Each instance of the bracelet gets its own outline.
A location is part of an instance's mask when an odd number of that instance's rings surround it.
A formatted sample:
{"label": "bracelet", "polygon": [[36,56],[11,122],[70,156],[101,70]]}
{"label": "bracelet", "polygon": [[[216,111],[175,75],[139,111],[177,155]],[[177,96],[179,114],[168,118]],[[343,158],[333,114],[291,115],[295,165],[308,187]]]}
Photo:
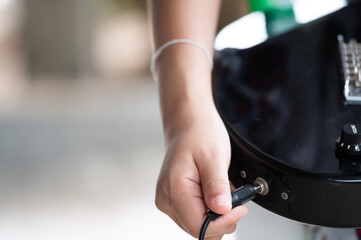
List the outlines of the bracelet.
{"label": "bracelet", "polygon": [[157,49],[153,56],[152,57],[150,66],[150,70],[152,74],[154,80],[156,79],[155,76],[155,66],[157,59],[166,48],[170,46],[175,44],[182,43],[190,44],[197,47],[204,52],[209,60],[211,69],[213,69],[213,59],[211,54],[207,48],[201,44],[195,41],[188,39],[174,39],[165,43]]}

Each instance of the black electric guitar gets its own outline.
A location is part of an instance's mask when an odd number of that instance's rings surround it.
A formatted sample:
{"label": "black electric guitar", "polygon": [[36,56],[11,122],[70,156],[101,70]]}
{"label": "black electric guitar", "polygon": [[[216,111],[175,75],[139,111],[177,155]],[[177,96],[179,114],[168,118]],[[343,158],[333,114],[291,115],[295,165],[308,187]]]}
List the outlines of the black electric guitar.
{"label": "black electric guitar", "polygon": [[269,193],[265,196],[258,196],[253,200],[261,206],[279,215],[302,222],[331,227],[361,227],[361,45],[357,42],[361,42],[361,3],[353,3],[335,12],[316,20],[300,26],[281,35],[269,38],[265,41],[253,47],[245,49],[228,48],[216,53],[213,80],[214,99],[219,112],[230,134],[232,147],[232,158],[229,173],[230,179],[236,187],[246,184],[252,184],[257,177],[263,177],[269,184]]}

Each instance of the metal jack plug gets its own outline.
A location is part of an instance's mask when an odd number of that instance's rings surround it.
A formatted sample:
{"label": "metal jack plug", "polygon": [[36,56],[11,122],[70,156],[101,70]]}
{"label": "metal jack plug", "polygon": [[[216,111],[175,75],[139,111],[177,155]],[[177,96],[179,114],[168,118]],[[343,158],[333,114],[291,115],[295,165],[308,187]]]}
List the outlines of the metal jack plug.
{"label": "metal jack plug", "polygon": [[263,195],[263,196],[268,194],[269,192],[269,187],[267,181],[262,178],[258,177],[254,182],[253,186],[248,184],[241,187],[237,189],[232,192],[232,208],[236,207],[245,203],[255,198],[257,194]]}
{"label": "metal jack plug", "polygon": [[[268,194],[269,192],[269,186],[267,182],[267,181],[262,178],[259,177],[254,181],[254,185],[247,184],[235,190],[231,193],[232,197],[232,208],[236,207],[245,203],[255,198],[257,194],[263,195],[263,196]],[[221,215],[213,212],[209,210],[205,221],[202,226],[199,237],[199,240],[203,240],[205,235],[205,232],[208,226],[209,222],[216,219],[220,217]]]}

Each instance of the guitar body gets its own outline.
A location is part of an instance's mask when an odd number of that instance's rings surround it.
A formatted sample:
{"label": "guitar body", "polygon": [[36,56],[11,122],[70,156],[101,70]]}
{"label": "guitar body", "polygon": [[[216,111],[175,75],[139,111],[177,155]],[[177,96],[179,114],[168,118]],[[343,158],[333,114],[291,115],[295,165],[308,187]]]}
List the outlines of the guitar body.
{"label": "guitar body", "polygon": [[347,41],[351,39],[361,40],[361,3],[354,3],[338,11],[312,22],[300,26],[284,34],[270,38],[259,45],[246,49],[225,49],[216,53],[213,80],[214,100],[221,116],[229,132],[232,146],[232,156],[229,174],[231,182],[237,187],[246,184],[251,184],[258,176],[268,180],[270,192],[265,196],[258,195],[254,200],[257,204],[279,215],[302,222],[331,227],[361,227],[361,155],[348,155],[336,149],[336,142],[344,125],[350,123],[361,124],[361,105],[347,103],[343,94],[344,82],[337,37],[341,33]]}

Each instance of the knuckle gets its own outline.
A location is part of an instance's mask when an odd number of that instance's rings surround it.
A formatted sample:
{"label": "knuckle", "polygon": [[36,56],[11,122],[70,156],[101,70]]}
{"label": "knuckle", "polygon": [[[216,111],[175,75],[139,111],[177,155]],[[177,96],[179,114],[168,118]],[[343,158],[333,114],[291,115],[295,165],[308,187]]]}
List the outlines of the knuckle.
{"label": "knuckle", "polygon": [[187,188],[189,188],[189,178],[188,178],[182,174],[180,174],[173,177],[171,185],[173,187],[169,190],[173,193],[171,194],[180,193],[186,192]]}
{"label": "knuckle", "polygon": [[162,211],[163,210],[163,206],[162,201],[159,196],[156,195],[155,200],[155,206],[156,206],[158,210]]}
{"label": "knuckle", "polygon": [[160,211],[165,212],[166,207],[165,207],[168,203],[168,206],[170,201],[169,192],[170,187],[169,184],[166,182],[158,182],[156,189],[155,202],[156,207],[160,210]]}
{"label": "knuckle", "polygon": [[211,147],[204,147],[199,149],[198,152],[197,157],[200,159],[215,160],[219,159],[221,155],[221,151],[217,147],[213,147],[210,145]]}
{"label": "knuckle", "polygon": [[169,186],[168,182],[162,181],[163,182],[158,182],[156,190],[156,195],[159,196],[163,196],[161,197],[169,195],[170,186]]}
{"label": "knuckle", "polygon": [[181,176],[183,175],[178,174],[174,174],[172,177],[168,178],[160,178],[158,181],[156,189],[155,200],[155,204],[159,210],[163,211],[164,213],[164,209],[172,209],[174,208],[174,204],[176,204],[176,201],[174,201],[179,195],[183,195],[186,190],[187,186],[185,184],[184,177]]}

